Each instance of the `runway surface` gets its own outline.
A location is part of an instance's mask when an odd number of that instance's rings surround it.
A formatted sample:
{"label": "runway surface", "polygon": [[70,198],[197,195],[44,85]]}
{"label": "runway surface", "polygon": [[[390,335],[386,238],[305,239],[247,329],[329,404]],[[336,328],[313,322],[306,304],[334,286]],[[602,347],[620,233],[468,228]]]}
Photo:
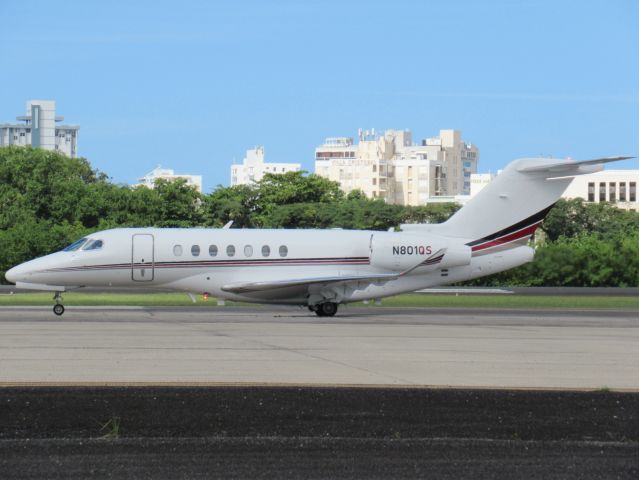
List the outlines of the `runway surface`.
{"label": "runway surface", "polygon": [[285,384],[308,385],[381,385],[583,389],[618,389],[639,390],[639,311],[608,311],[425,309],[372,307],[342,309],[336,318],[321,319],[302,309],[275,307],[163,308],[69,307],[63,317],[55,317],[48,307],[7,307],[0,309],[0,384],[114,384],[131,383],[154,384]]}

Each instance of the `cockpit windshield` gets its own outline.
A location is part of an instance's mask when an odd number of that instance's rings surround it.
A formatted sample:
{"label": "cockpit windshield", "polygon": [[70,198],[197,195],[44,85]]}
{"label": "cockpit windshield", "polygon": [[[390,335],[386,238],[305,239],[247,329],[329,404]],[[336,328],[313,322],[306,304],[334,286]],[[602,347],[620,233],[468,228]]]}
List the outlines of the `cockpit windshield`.
{"label": "cockpit windshield", "polygon": [[74,242],[65,248],[64,247],[63,251],[68,252],[76,251],[80,249],[89,239],[85,237],[81,239]]}
{"label": "cockpit windshield", "polygon": [[89,240],[82,248],[82,250],[86,251],[91,250],[96,250],[101,249],[103,245],[103,240],[90,239]]}
{"label": "cockpit windshield", "polygon": [[85,238],[80,239],[63,249],[63,251],[68,252],[72,252],[80,250],[85,251],[102,249],[103,245],[103,240],[98,239],[94,239],[87,237],[83,237]]}

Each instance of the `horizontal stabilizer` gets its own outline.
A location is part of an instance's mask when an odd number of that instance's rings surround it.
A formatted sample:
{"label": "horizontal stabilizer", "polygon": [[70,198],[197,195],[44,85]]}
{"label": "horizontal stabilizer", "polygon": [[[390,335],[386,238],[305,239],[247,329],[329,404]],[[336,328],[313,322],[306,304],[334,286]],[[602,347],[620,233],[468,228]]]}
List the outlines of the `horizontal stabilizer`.
{"label": "horizontal stabilizer", "polygon": [[575,160],[564,160],[553,163],[548,163],[539,165],[527,166],[522,166],[516,170],[523,173],[534,173],[538,172],[559,173],[575,171],[582,166],[592,166],[634,158],[631,156],[617,156],[615,157],[608,157],[596,159],[579,161]]}

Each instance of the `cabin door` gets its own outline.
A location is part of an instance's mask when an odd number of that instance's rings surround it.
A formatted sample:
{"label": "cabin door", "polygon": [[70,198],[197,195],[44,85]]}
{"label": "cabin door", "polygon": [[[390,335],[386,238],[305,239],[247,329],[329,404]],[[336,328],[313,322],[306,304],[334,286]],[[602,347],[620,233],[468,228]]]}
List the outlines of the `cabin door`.
{"label": "cabin door", "polygon": [[132,237],[132,280],[141,282],[148,281],[152,281],[154,277],[154,237],[150,234],[134,234]]}

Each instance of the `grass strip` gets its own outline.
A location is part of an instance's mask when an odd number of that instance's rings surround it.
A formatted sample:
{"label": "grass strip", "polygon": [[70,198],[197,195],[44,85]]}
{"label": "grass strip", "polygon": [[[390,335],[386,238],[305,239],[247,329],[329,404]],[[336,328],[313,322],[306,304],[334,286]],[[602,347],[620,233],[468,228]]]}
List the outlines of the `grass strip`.
{"label": "grass strip", "polygon": [[[412,307],[435,308],[449,307],[456,308],[519,308],[542,309],[546,308],[577,309],[612,309],[639,310],[639,296],[547,296],[503,294],[478,295],[474,294],[413,294],[400,295],[382,299],[382,306],[395,307]],[[197,302],[193,303],[190,297],[183,293],[114,293],[68,292],[63,295],[64,305],[73,306],[172,306],[217,307],[216,298],[210,298],[206,301],[200,296],[195,296]],[[52,293],[18,293],[11,295],[0,295],[0,306],[44,306],[53,305]],[[244,303],[226,301],[226,305],[249,305]],[[373,302],[366,304],[360,302],[352,305],[357,306],[374,306]]]}

